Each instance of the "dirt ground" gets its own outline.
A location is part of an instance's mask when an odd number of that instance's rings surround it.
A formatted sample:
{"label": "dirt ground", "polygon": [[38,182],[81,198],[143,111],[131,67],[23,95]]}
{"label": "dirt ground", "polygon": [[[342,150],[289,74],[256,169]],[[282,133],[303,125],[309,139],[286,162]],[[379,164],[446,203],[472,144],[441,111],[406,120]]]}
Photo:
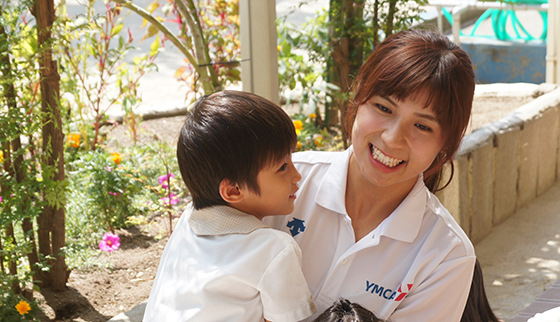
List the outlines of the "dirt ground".
{"label": "dirt ground", "polygon": [[89,271],[72,271],[67,284],[67,291],[60,293],[49,292],[41,294],[36,293],[36,297],[43,301],[43,314],[41,321],[79,321],[104,322],[122,312],[127,311],[148,298],[163,249],[167,241],[167,236],[159,240],[155,239],[157,229],[165,229],[162,218],[158,217],[153,220],[152,230],[144,230],[145,227],[133,227],[126,230],[122,229],[116,232],[120,236],[121,248],[111,254],[105,253],[99,259],[113,263],[112,269],[108,269]]}
{"label": "dirt ground", "polygon": [[[34,296],[44,300],[41,321],[78,321],[103,322],[122,312],[127,311],[147,299],[154,279],[161,254],[167,241],[167,237],[158,240],[154,237],[161,234],[161,229],[167,230],[166,220],[159,216],[155,216],[150,229],[135,227],[117,232],[121,238],[121,248],[111,254],[104,254],[102,259],[113,262],[113,269],[107,269],[83,272],[75,271],[71,272],[68,283],[68,290],[61,293],[51,293],[38,294]],[[532,97],[502,97],[494,98],[487,97],[475,99],[472,119],[471,130],[489,122],[495,121],[520,106],[533,99]],[[174,145],[184,117],[178,116],[143,121],[140,142],[151,141],[156,136]],[[109,138],[114,140],[113,144],[126,145],[131,142],[124,126],[119,125],[110,131]]]}

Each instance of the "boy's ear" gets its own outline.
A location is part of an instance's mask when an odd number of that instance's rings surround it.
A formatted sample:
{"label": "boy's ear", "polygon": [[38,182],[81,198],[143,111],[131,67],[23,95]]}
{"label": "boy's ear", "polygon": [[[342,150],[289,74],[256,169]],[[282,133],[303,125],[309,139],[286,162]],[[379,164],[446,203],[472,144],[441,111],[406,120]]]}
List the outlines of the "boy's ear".
{"label": "boy's ear", "polygon": [[235,203],[242,201],[244,196],[242,191],[237,184],[235,184],[231,183],[228,179],[223,179],[220,183],[219,188],[219,192],[223,200],[230,204]]}

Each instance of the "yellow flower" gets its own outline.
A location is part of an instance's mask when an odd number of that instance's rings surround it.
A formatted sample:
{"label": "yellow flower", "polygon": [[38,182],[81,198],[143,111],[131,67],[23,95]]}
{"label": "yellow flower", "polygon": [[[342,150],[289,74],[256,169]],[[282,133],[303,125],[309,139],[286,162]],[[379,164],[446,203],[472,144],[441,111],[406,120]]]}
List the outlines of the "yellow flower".
{"label": "yellow flower", "polygon": [[4,161],[3,155],[3,151],[0,150],[0,164],[3,164],[3,159]]}
{"label": "yellow flower", "polygon": [[297,135],[301,134],[300,133],[303,128],[303,122],[300,120],[294,120],[293,122],[295,129]]}
{"label": "yellow flower", "polygon": [[281,47],[279,44],[277,47],[277,52],[280,52],[281,51]]}
{"label": "yellow flower", "polygon": [[318,116],[314,113],[310,113],[309,116],[310,118],[314,119]]}
{"label": "yellow flower", "polygon": [[298,141],[297,144],[297,148],[298,150],[301,149],[302,145],[300,141]]}
{"label": "yellow flower", "polygon": [[318,134],[315,134],[313,137],[314,142],[317,147],[321,147],[323,144],[323,139],[322,135]]}
{"label": "yellow flower", "polygon": [[120,164],[122,160],[122,156],[117,152],[113,152],[111,155],[113,161],[118,165],[120,165]]}
{"label": "yellow flower", "polygon": [[67,139],[67,143],[72,147],[77,148],[79,147],[81,135],[79,134],[74,134],[72,133],[68,135]]}
{"label": "yellow flower", "polygon": [[20,301],[15,307],[16,309],[19,313],[21,315],[27,314],[31,309],[31,308],[28,302],[24,301]]}

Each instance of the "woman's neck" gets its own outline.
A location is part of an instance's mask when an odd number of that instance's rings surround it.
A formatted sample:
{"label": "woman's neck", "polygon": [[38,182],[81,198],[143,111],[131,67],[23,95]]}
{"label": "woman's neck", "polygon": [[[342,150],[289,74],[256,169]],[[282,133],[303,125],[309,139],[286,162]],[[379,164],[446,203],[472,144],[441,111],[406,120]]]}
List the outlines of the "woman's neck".
{"label": "woman's neck", "polygon": [[395,210],[406,197],[416,183],[412,181],[400,183],[389,186],[377,186],[366,179],[363,175],[357,163],[354,155],[351,155],[349,164],[345,199],[346,209],[349,216],[352,220],[352,225],[354,230],[356,242],[373,230]]}

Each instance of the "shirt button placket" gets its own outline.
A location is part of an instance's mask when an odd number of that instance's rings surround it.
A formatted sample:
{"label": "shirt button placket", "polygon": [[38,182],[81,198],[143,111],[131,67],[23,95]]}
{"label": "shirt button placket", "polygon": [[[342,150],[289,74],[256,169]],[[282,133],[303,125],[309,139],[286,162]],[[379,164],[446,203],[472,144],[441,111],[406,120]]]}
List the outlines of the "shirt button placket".
{"label": "shirt button placket", "polygon": [[321,291],[318,295],[318,299],[320,302],[329,304],[329,306],[340,297],[341,293],[340,292],[343,285],[347,279],[348,271],[351,265],[347,265],[349,260],[347,257],[346,257],[339,261],[335,268],[331,271],[326,279]]}

